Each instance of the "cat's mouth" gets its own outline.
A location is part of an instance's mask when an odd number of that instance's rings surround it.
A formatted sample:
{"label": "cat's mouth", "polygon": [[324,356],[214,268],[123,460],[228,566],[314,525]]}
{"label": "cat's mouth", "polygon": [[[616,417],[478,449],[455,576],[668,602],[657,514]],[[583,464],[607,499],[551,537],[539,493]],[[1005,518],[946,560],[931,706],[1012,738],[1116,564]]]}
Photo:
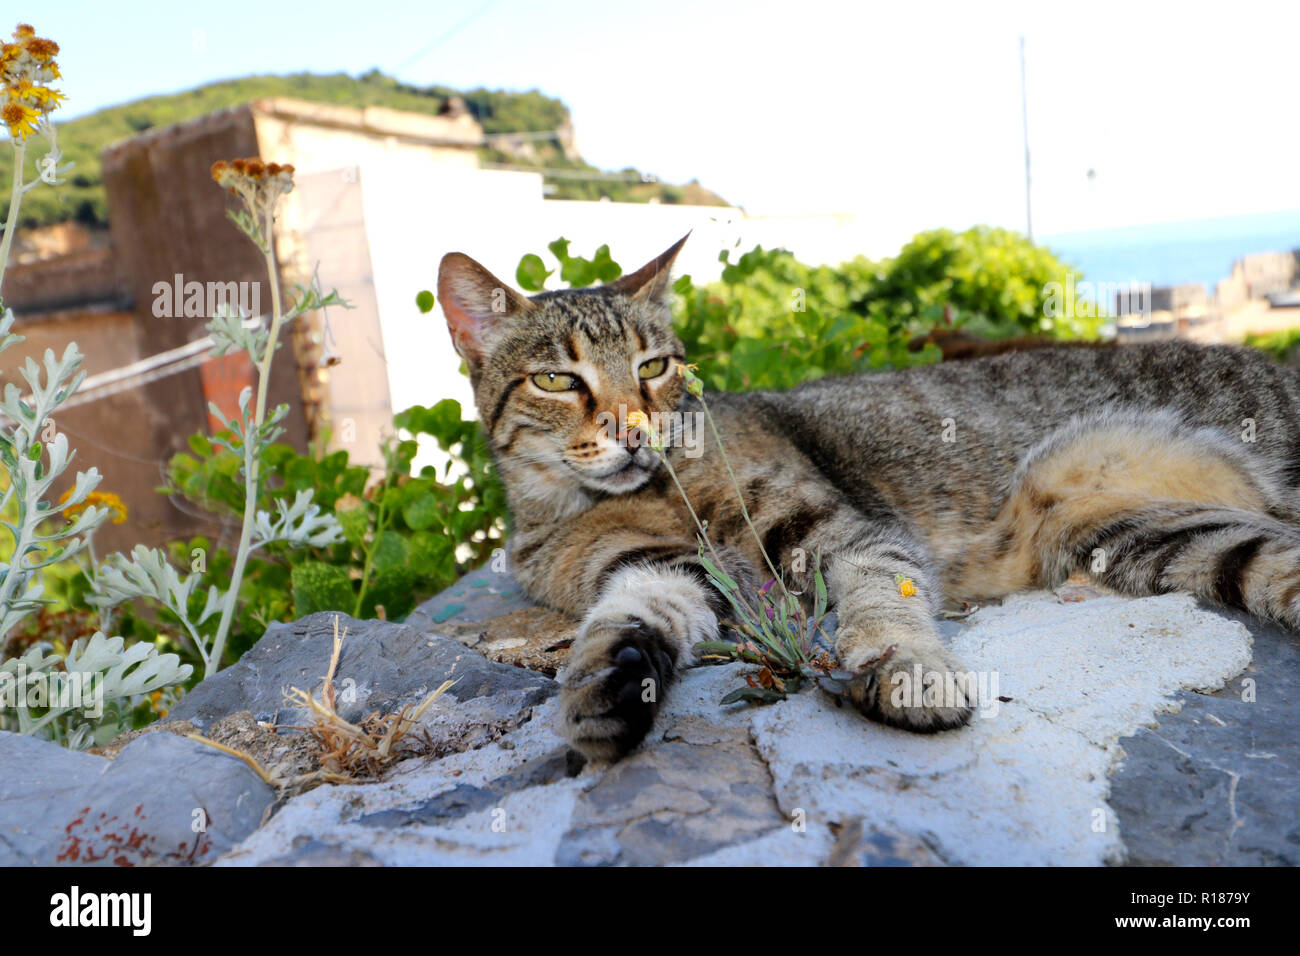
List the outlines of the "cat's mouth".
{"label": "cat's mouth", "polygon": [[587,486],[609,493],[624,493],[634,490],[644,484],[653,470],[654,459],[650,459],[649,466],[640,462],[637,457],[626,457],[621,463],[600,473],[594,473],[574,467],[575,471]]}

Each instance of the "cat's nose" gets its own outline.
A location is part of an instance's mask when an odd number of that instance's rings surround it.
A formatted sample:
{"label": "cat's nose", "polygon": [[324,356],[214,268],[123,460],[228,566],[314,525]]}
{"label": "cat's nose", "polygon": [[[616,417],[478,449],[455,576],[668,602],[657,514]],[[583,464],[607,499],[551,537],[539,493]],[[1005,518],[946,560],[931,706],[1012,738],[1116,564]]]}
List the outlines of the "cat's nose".
{"label": "cat's nose", "polygon": [[627,448],[630,451],[634,451],[640,448],[645,441],[646,435],[640,428],[633,427],[620,432],[617,437],[620,444]]}

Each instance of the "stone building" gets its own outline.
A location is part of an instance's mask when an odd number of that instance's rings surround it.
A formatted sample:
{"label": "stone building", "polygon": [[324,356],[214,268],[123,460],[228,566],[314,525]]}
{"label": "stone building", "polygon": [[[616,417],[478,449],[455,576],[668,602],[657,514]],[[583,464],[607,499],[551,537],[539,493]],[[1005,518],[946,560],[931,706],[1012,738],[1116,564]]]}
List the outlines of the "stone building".
{"label": "stone building", "polygon": [[334,325],[334,352],[355,357],[355,365],[322,368],[321,315],[308,316],[285,339],[273,371],[269,401],[290,405],[284,440],[302,449],[334,419],[352,416],[356,443],[374,447],[391,416],[374,297],[365,295],[371,271],[364,247],[356,248],[355,235],[339,244],[329,235],[332,218],[344,213],[359,162],[388,163],[397,155],[418,156],[422,163],[475,169],[483,131],[470,115],[434,117],[376,108],[358,109],[269,98],[144,133],[105,149],[102,167],[111,221],[108,232],[92,232],[72,222],[20,234],[5,282],[5,302],[17,315],[16,331],[27,338],[0,357],[4,381],[13,381],[24,360],[78,343],[88,377],[56,423],[79,453],[74,468],[96,467],[105,475],[100,487],[121,495],[131,511],[129,524],[105,527],[99,538],[104,550],[224,530],[210,519],[157,492],[172,454],[186,449],[189,434],[212,431],[208,402],[232,414],[240,391],[256,377],[242,354],[212,359],[206,346],[205,314],[189,314],[173,291],[192,287],[249,290],[263,313],[270,307],[263,256],[225,218],[236,202],[212,182],[209,171],[214,160],[255,155],[296,166],[301,185],[284,205],[275,249],[282,288],[311,282],[317,246],[326,246],[351,267],[347,276],[321,274],[321,285],[347,285],[359,307]]}

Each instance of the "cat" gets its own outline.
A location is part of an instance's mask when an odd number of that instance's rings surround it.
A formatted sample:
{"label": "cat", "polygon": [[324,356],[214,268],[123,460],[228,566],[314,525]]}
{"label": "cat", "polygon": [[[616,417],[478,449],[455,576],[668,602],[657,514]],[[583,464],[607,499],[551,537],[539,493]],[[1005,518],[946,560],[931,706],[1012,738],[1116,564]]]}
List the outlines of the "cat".
{"label": "cat", "polygon": [[[765,551],[798,588],[808,587],[809,555],[819,554],[838,624],[834,648],[854,705],[869,718],[917,732],[946,731],[967,723],[977,702],[969,686],[949,681],[952,692],[925,700],[890,692],[910,674],[954,675],[962,668],[940,638],[935,619],[945,600],[996,598],[1024,589],[1056,586],[1077,570],[1126,595],[1148,595],[1178,590],[1296,628],[1300,618],[1300,374],[1251,349],[1173,341],[1093,349],[1046,348],[878,374],[815,380],[785,392],[711,393],[706,397]],[[523,296],[460,252],[443,257],[437,287],[453,343],[468,367],[478,414],[503,481],[512,521],[508,544],[511,570],[532,599],[583,619],[570,657],[560,674],[559,730],[590,760],[622,758],[644,738],[676,673],[690,662],[692,645],[717,636],[728,606],[701,566],[694,521],[643,430],[625,426],[634,410],[668,420],[665,448],[728,573],[750,592],[770,576],[709,431],[697,432],[694,450],[681,438],[701,406],[676,367],[687,360],[670,318],[670,269],[686,238],[640,269],[603,286]]]}

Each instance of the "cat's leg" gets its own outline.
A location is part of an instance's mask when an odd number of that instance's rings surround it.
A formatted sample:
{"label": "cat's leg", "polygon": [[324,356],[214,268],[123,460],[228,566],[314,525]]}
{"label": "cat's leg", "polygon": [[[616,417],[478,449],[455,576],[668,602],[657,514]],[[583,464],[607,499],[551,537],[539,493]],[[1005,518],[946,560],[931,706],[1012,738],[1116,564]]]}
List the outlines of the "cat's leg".
{"label": "cat's leg", "polygon": [[1294,511],[1267,455],[1233,435],[1215,429],[1186,427],[1171,413],[1129,413],[1078,421],[1047,438],[1021,465],[1004,508],[990,530],[969,549],[969,557],[952,585],[954,593],[972,597],[995,596],[1032,585],[1056,587],[1072,572],[1083,571],[1124,594],[1147,595],[1180,590],[1296,628],[1300,627],[1300,526],[1281,519]]}
{"label": "cat's leg", "polygon": [[[563,524],[516,527],[511,546],[513,573],[530,594],[544,603],[583,618],[569,657],[560,673],[559,732],[589,759],[618,759],[637,745],[649,730],[677,670],[691,662],[690,649],[699,641],[716,638],[724,599],[709,583],[694,540],[661,532],[672,525],[674,513],[667,505],[641,502],[636,508],[612,499]],[[720,552],[727,571],[751,588],[753,572],[741,556],[723,547]]]}
{"label": "cat's leg", "polygon": [[687,568],[653,564],[627,566],[612,574],[599,599],[586,616],[561,675],[560,731],[588,759],[618,759],[642,741],[653,723],[661,701],[678,668],[687,664],[691,647],[699,641],[716,638],[718,631],[714,592],[698,574]]}
{"label": "cat's leg", "polygon": [[859,710],[872,719],[915,732],[937,732],[967,724],[976,703],[974,684],[940,638],[936,624],[941,595],[924,546],[900,528],[884,528],[864,523],[849,536],[854,542],[830,548],[825,575],[828,591],[839,617],[834,646],[841,667],[859,675],[850,685],[850,696]]}
{"label": "cat's leg", "polygon": [[1060,558],[1121,593],[1139,596],[1185,590],[1212,602],[1276,621],[1300,631],[1300,529],[1259,513],[1238,509],[1179,502],[1166,502],[1114,513],[1088,526],[1076,528],[1065,544]]}

